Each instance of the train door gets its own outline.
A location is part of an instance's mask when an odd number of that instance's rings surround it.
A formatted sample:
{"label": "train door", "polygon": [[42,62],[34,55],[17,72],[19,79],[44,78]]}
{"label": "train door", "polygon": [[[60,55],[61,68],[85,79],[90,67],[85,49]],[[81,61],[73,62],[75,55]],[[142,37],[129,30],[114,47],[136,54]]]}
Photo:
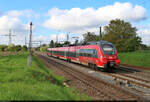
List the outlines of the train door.
{"label": "train door", "polygon": [[89,59],[89,63],[94,64],[95,64],[94,61],[94,49],[89,49],[88,53]]}
{"label": "train door", "polygon": [[68,59],[67,58],[67,51],[65,49],[64,54],[64,58]]}
{"label": "train door", "polygon": [[80,63],[79,58],[79,54],[80,52],[78,48],[76,51],[76,58],[78,63]]}

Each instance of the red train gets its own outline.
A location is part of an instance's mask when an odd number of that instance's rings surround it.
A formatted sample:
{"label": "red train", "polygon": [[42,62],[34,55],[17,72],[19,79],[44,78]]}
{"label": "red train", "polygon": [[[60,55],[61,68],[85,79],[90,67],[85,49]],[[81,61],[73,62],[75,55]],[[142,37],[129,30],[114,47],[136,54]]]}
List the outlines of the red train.
{"label": "red train", "polygon": [[47,51],[48,56],[53,56],[62,59],[64,59],[70,62],[74,62],[86,65],[95,69],[99,69],[108,70],[113,68],[119,65],[120,62],[118,58],[118,54],[116,49],[112,43],[105,41],[101,41],[97,42],[90,42],[85,45],[75,46],[62,47],[54,48],[48,48]]}

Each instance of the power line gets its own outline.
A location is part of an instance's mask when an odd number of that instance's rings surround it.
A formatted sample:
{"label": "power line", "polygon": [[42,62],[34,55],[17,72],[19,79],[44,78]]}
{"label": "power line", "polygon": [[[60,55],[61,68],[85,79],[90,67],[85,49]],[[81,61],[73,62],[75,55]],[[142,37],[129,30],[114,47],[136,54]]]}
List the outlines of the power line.
{"label": "power line", "polygon": [[31,42],[36,42],[40,43],[40,47],[42,43],[42,41],[33,41]]}
{"label": "power line", "polygon": [[16,36],[17,35],[12,35],[11,29],[10,31],[9,29],[9,34],[3,35],[0,36],[8,36],[9,40],[8,46],[9,45],[12,43],[12,36]]}

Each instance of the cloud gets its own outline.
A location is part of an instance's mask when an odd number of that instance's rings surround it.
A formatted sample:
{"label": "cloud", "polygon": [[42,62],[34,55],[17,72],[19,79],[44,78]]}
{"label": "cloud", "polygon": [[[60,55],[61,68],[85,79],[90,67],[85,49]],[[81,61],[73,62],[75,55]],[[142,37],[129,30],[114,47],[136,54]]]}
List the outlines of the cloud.
{"label": "cloud", "polygon": [[9,16],[10,17],[25,17],[29,19],[34,18],[38,18],[41,16],[32,10],[28,9],[29,10],[19,10],[21,11],[17,10],[12,10],[5,13],[5,15]]}
{"label": "cloud", "polygon": [[104,25],[108,23],[109,23],[110,20],[115,19],[117,18],[126,20],[134,22],[142,21],[140,20],[146,19],[146,10],[142,6],[136,5],[134,6],[130,3],[121,3],[117,2],[112,5],[110,5],[98,8],[99,9],[89,8],[84,9],[78,8],[73,8],[69,10],[61,10],[57,8],[50,9],[48,13],[50,17],[49,19],[45,21],[43,25],[48,28],[58,30],[68,31],[75,32],[80,32],[84,30],[93,29],[100,26],[100,25]]}
{"label": "cloud", "polygon": [[[25,36],[28,40],[29,36],[30,25],[28,21],[31,21],[31,19],[38,19],[39,15],[34,12],[35,11],[29,10],[10,10],[12,11],[8,11],[1,14],[3,15],[0,15],[0,44],[8,44],[9,41],[8,36],[4,36],[2,35],[7,35],[9,34],[9,30],[11,30],[13,35],[16,35],[12,37],[12,43],[19,44],[23,45],[25,42]],[[33,30],[34,31],[37,25],[35,24],[34,23]]]}
{"label": "cloud", "polygon": [[58,34],[51,34],[50,36],[50,40],[53,40],[55,43],[57,41],[57,37],[58,37],[58,41],[61,42],[66,41],[67,37],[66,39],[66,34],[62,33]]}
{"label": "cloud", "polygon": [[148,28],[150,28],[148,24],[146,29],[146,27],[143,29],[139,29],[137,32],[137,33],[142,39],[143,44],[145,44],[150,45],[150,29]]}
{"label": "cloud", "polygon": [[[12,11],[8,11],[4,13],[2,13],[4,14],[0,16],[0,30],[3,34],[4,31],[5,33],[8,32],[9,29],[11,29],[15,31],[16,32],[20,32],[18,33],[23,32],[27,32],[25,31],[29,30],[30,27],[29,22],[27,23],[24,23],[25,21],[24,22],[24,18],[29,20],[26,20],[26,22],[29,21],[31,21],[28,19],[34,18],[38,18],[38,13],[37,15],[34,11],[30,10],[20,10],[22,11],[14,10],[10,10]],[[34,25],[33,29],[34,29],[36,25]]]}
{"label": "cloud", "polygon": [[9,30],[13,31],[11,33],[14,35],[16,35],[12,37],[12,42],[16,44],[24,44],[25,35],[26,36],[28,36],[29,32],[29,28],[27,24],[23,23],[21,19],[18,17],[21,16],[21,13],[17,12],[13,12],[11,13],[4,13],[4,14],[0,16],[0,44],[8,44],[9,38],[8,40],[8,36],[4,36],[4,35],[8,35],[9,34]]}

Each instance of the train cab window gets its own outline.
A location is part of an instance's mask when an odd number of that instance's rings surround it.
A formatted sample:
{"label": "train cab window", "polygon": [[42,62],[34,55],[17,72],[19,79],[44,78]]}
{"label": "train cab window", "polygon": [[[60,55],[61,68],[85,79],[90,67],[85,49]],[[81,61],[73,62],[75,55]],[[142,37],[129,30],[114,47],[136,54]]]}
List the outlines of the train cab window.
{"label": "train cab window", "polygon": [[113,45],[109,44],[103,44],[102,46],[104,53],[110,55],[114,54],[115,49],[114,49]]}
{"label": "train cab window", "polygon": [[93,52],[93,57],[98,58],[98,54],[96,49],[94,49]]}

